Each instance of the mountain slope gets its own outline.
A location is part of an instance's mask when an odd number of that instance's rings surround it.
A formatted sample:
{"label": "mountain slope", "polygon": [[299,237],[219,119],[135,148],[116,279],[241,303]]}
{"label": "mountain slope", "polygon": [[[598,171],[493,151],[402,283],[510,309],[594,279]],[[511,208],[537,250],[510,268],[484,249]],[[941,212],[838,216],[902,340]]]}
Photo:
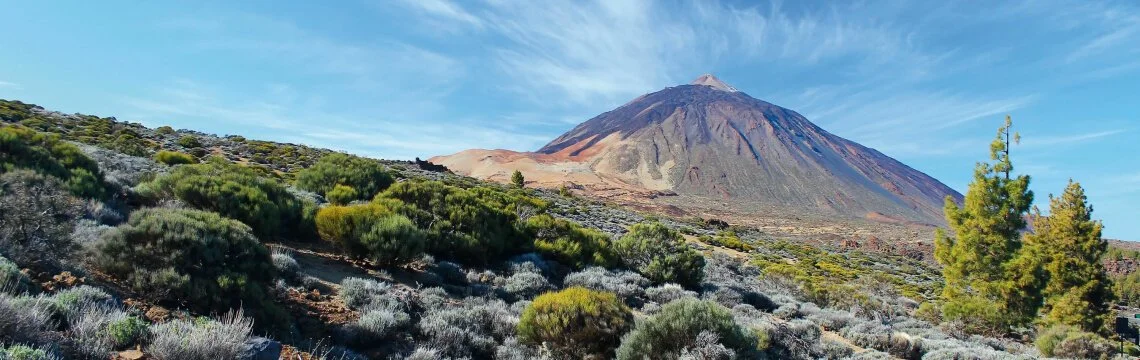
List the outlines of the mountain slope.
{"label": "mountain slope", "polygon": [[584,122],[533,153],[520,153],[501,150],[471,150],[431,160],[459,172],[481,178],[502,181],[512,170],[520,170],[540,186],[557,186],[569,182],[593,191],[665,192],[731,203],[804,210],[809,212],[914,221],[941,225],[943,200],[947,195],[960,199],[961,195],[940,182],[881,153],[825,131],[793,111],[751,97],[707,74],[690,83],[641,96],[618,108]]}

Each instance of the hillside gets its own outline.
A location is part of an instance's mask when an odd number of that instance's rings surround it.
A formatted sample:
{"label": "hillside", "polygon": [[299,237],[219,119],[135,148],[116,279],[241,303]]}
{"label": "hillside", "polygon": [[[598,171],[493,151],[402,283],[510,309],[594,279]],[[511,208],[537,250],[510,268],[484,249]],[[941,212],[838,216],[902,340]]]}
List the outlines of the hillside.
{"label": "hillside", "polygon": [[934,225],[945,224],[941,209],[946,196],[961,200],[961,195],[940,182],[881,153],[825,131],[796,112],[754,98],[707,74],[686,85],[676,86],[642,96],[580,124],[535,152],[522,153],[500,150],[471,150],[430,159],[465,175],[503,182],[513,170],[520,170],[536,186],[554,188],[565,186],[599,196],[675,206],[690,212],[724,211],[747,217],[753,215],[763,216],[777,210],[781,213],[841,219],[864,219],[881,222]]}
{"label": "hillside", "polygon": [[[1022,339],[967,335],[960,324],[942,322],[923,305],[935,300],[943,281],[937,269],[873,238],[835,245],[833,239],[808,236],[793,239],[715,219],[636,211],[619,205],[545,189],[518,189],[454,174],[432,163],[375,160],[310,147],[124,123],[111,118],[55,113],[30,104],[0,100],[0,286],[0,355],[38,359],[484,359],[647,358],[690,359],[975,359],[1036,358],[1040,354]],[[35,241],[22,241],[13,224],[35,224]],[[575,316],[573,326],[553,321],[559,310]]]}

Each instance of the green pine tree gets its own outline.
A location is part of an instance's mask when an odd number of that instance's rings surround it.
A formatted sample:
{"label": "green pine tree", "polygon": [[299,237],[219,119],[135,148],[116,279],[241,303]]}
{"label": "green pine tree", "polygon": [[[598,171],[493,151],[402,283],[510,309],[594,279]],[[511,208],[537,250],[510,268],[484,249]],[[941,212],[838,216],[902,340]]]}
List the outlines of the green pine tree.
{"label": "green pine tree", "polygon": [[1112,286],[1101,261],[1109,248],[1107,242],[1101,238],[1102,223],[1091,219],[1092,207],[1088,203],[1083,189],[1078,182],[1070,181],[1061,197],[1050,197],[1050,214],[1044,217],[1037,211],[1034,216],[1034,233],[1026,237],[1027,246],[1039,249],[1048,277],[1044,290],[1043,325],[1070,325],[1089,332],[1102,332],[1109,318],[1109,305],[1113,300]]}
{"label": "green pine tree", "polygon": [[525,187],[525,179],[523,175],[519,170],[515,170],[512,175],[511,182],[514,187],[521,188]]}
{"label": "green pine tree", "polygon": [[1034,319],[1039,306],[1040,280],[1034,256],[1022,250],[1021,231],[1027,226],[1025,217],[1029,210],[1034,196],[1028,188],[1030,178],[1026,175],[1012,176],[1013,167],[1010,157],[1010,142],[1018,142],[1019,136],[1010,132],[1012,120],[1007,116],[1004,125],[998,129],[997,137],[990,146],[992,163],[978,163],[962,207],[948,197],[945,206],[946,217],[953,234],[948,234],[940,229],[936,232],[935,247],[935,258],[942,265],[945,284],[941,295],[943,316],[945,320],[962,322],[968,332],[996,335],[1007,333],[1011,328],[1027,325]]}

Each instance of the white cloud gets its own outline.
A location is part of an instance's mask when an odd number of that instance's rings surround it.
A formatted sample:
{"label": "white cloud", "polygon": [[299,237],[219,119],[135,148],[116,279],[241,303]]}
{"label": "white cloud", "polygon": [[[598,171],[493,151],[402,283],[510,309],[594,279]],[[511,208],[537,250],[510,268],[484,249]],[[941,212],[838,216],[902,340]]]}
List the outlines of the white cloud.
{"label": "white cloud", "polygon": [[1080,143],[1115,135],[1126,132],[1123,128],[1111,130],[1099,131],[1087,133],[1064,135],[1030,136],[1024,137],[1021,144],[1028,147],[1037,147],[1061,145]]}
{"label": "white cloud", "polygon": [[477,121],[434,122],[421,119],[385,119],[378,116],[336,112],[325,108],[294,105],[299,102],[305,103],[306,94],[290,89],[286,91],[281,84],[269,84],[263,94],[237,99],[222,96],[219,89],[188,80],[177,80],[148,97],[121,96],[121,101],[132,108],[138,121],[151,126],[171,124],[207,131],[211,128],[232,130],[237,126],[261,130],[256,132],[273,134],[263,140],[287,141],[351,152],[363,155],[389,159],[401,159],[422,158],[479,147],[491,147],[521,150],[537,148],[555,135],[551,134],[529,135]]}
{"label": "white cloud", "polygon": [[17,90],[22,89],[22,85],[12,82],[4,81],[0,81],[0,88],[8,88]]}
{"label": "white cloud", "polygon": [[449,0],[400,0],[399,3],[435,17],[455,21],[478,28],[482,28],[483,24],[482,20],[474,15],[465,10],[461,5]]}

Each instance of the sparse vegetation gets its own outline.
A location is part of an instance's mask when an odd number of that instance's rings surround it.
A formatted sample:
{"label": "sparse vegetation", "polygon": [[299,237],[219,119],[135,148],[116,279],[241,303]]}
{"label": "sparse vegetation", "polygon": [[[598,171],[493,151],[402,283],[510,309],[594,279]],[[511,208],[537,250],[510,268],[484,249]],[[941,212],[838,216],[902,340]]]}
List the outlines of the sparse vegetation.
{"label": "sparse vegetation", "polygon": [[[765,234],[718,220],[691,219],[685,222],[535,188],[490,184],[452,174],[423,172],[413,164],[368,159],[302,146],[145,127],[92,116],[53,114],[23,103],[0,101],[0,121],[23,124],[0,127],[5,152],[1,153],[0,252],[14,261],[0,260],[0,356],[37,358],[110,358],[112,352],[138,348],[151,357],[163,359],[206,359],[246,357],[254,327],[293,346],[317,357],[354,359],[381,354],[418,359],[465,358],[531,359],[538,358],[814,359],[819,358],[996,359],[1037,357],[1101,358],[1113,355],[1114,344],[1104,338],[1108,284],[1098,259],[1140,258],[1140,253],[1105,249],[1080,188],[1068,188],[1046,216],[1032,215],[1040,231],[1022,239],[1017,256],[1004,256],[994,278],[963,279],[970,296],[948,298],[936,268],[908,257],[771,239]],[[994,231],[957,231],[939,245],[945,251],[969,239],[996,241],[1018,225],[1011,222]],[[988,190],[1017,195],[1019,177],[1000,187],[1007,158],[1001,158],[985,178]],[[1134,279],[1113,283],[1122,303],[1140,303],[1140,284]],[[1033,310],[995,296],[1034,300],[1038,289],[1045,317],[1023,317]],[[958,215],[964,224],[997,224],[977,217],[969,196]],[[36,241],[14,240],[18,222],[38,224]],[[1003,208],[1001,221],[1011,220],[1018,206],[988,203],[983,208]],[[90,256],[66,259],[68,250],[90,245]],[[229,312],[219,321],[202,317],[244,309],[253,319]],[[316,236],[337,246],[299,243]],[[187,161],[208,153],[215,156],[200,164]],[[979,264],[963,262],[947,268],[973,269]],[[688,244],[679,230],[699,240]]]}

